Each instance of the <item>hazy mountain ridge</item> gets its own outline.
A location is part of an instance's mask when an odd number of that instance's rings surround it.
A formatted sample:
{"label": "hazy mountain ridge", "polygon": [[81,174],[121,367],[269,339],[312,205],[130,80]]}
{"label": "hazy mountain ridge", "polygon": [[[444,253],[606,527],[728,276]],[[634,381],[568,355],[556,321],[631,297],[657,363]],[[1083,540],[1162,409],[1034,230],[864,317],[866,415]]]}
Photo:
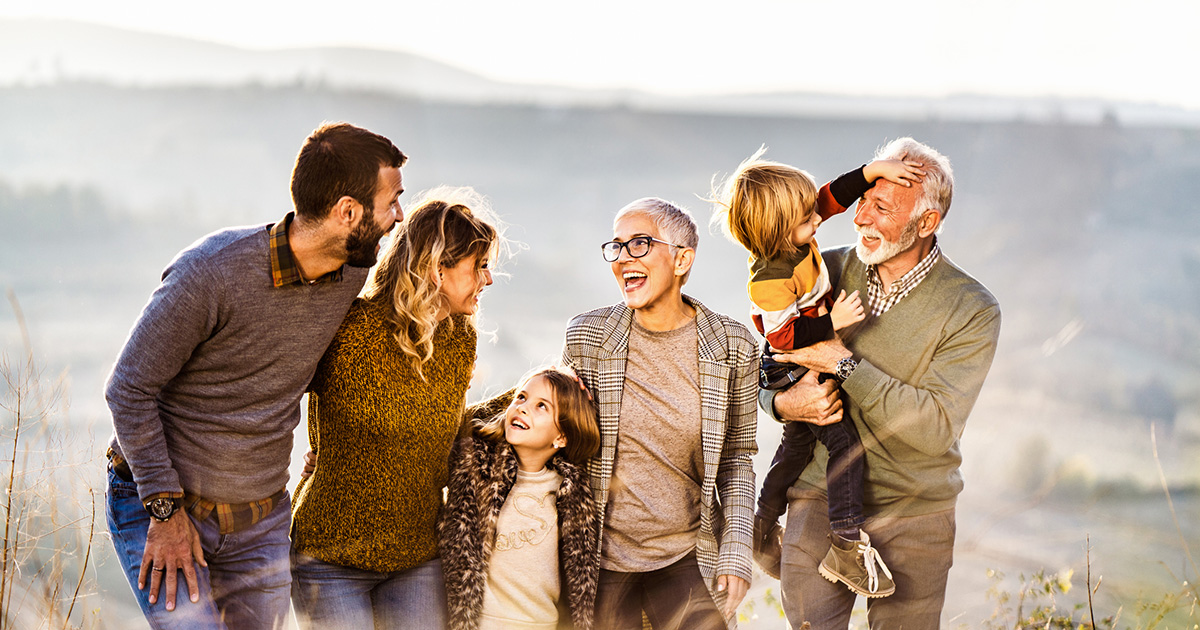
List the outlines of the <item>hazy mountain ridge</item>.
{"label": "hazy mountain ridge", "polygon": [[625,106],[654,110],[871,119],[883,116],[896,119],[1008,120],[1097,122],[1116,119],[1125,124],[1164,124],[1200,127],[1200,111],[1143,103],[1077,98],[1022,98],[967,94],[936,98],[871,96],[789,92],[686,96],[667,96],[614,88],[592,90],[544,85],[521,85],[496,81],[462,69],[405,52],[352,48],[321,48],[257,50],[67,20],[35,19],[0,19],[0,85],[43,85],[64,82],[98,82],[137,87],[186,86],[230,87],[250,84],[374,90],[426,99],[474,103],[516,103],[551,105]]}
{"label": "hazy mountain ridge", "polygon": [[427,99],[446,99],[469,102],[553,102],[564,103],[615,99],[621,91],[602,92],[555,87],[505,84],[440,62],[404,52],[362,48],[334,47],[258,50],[68,20],[30,19],[0,19],[0,85],[42,85],[63,82],[98,82],[131,87],[169,87],[192,86],[227,87],[258,84],[270,86],[293,85],[341,89],[368,89]]}
{"label": "hazy mountain ridge", "polygon": [[[958,192],[942,238],[947,255],[991,286],[1005,307],[1005,338],[993,381],[1050,391],[1108,408],[1130,409],[1135,387],[1155,376],[1166,380],[1187,410],[1200,403],[1196,367],[1200,362],[1200,288],[1194,280],[1200,257],[1190,237],[1200,226],[1200,215],[1187,209],[1200,192],[1200,134],[1190,129],[1056,123],[870,120],[678,113],[621,108],[476,105],[307,87],[133,88],[77,84],[0,89],[0,172],[11,190],[68,183],[100,195],[117,228],[132,217],[172,221],[175,248],[220,225],[272,221],[290,208],[287,183],[293,157],[302,137],[323,119],[348,119],[386,134],[411,155],[405,182],[413,192],[442,183],[475,185],[531,248],[517,259],[511,287],[494,293],[495,313],[523,319],[510,297],[543,285],[598,288],[596,295],[552,298],[541,316],[546,327],[561,325],[572,313],[613,300],[605,267],[594,265],[593,247],[606,236],[612,211],[639,196],[656,195],[678,200],[706,220],[710,209],[702,200],[714,175],[727,172],[762,143],[770,145],[769,157],[804,167],[822,181],[863,162],[885,139],[910,134],[949,154],[957,167]],[[717,235],[705,235],[698,284],[724,312],[741,313],[744,254]],[[509,329],[500,343],[526,357],[554,356],[557,341]],[[847,217],[823,225],[819,239],[826,246],[854,239]],[[151,281],[175,249],[162,251],[152,272],[138,270]],[[1110,365],[1089,378],[1079,378],[1080,366]],[[1153,261],[1153,269],[1140,269],[1133,261]],[[85,224],[72,222],[60,237]]]}

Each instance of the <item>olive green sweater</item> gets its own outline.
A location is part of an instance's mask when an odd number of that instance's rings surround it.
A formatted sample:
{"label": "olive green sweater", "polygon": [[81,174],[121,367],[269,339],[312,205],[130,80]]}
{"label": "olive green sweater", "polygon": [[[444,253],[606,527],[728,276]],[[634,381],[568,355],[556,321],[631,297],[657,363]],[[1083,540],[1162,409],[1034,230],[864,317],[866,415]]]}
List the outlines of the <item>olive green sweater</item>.
{"label": "olive green sweater", "polygon": [[[849,417],[855,422],[865,450],[864,509],[865,515],[917,516],[952,508],[963,487],[959,439],[991,365],[1000,331],[1000,307],[986,287],[957,267],[944,254],[918,286],[883,315],[865,321],[840,333],[859,364],[843,385]],[[836,291],[859,292],[866,301],[866,268],[850,246],[823,252]],[[796,483],[796,490],[824,495],[827,459],[825,446],[818,444],[814,459]],[[773,391],[763,390],[763,409],[772,412]]]}
{"label": "olive green sweater", "polygon": [[389,330],[383,304],[356,299],[320,363],[311,386],[308,421],[310,445],[319,454],[315,473],[297,486],[293,510],[292,545],[299,552],[330,563],[381,572],[403,571],[437,557],[436,524],[448,475],[448,455],[460,425],[476,353],[476,332],[463,316],[443,320],[434,333],[434,356],[423,365],[424,381],[418,376]]}

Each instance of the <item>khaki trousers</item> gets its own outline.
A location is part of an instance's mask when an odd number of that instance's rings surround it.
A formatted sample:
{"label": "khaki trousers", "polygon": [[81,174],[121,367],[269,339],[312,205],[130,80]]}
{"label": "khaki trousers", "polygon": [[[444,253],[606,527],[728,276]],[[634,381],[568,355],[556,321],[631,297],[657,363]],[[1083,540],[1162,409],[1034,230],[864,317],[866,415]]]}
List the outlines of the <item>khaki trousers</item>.
{"label": "khaki trousers", "polygon": [[[949,570],[952,564],[955,532],[955,511],[951,509],[921,516],[867,518],[863,527],[894,577],[897,591],[890,597],[867,599],[869,627],[873,630],[935,630],[939,627]],[[856,595],[840,583],[831,583],[819,574],[818,567],[830,546],[827,501],[809,496],[795,497],[792,490],[787,516],[787,525],[783,540],[781,587],[785,614],[793,630],[844,630],[848,627]]]}

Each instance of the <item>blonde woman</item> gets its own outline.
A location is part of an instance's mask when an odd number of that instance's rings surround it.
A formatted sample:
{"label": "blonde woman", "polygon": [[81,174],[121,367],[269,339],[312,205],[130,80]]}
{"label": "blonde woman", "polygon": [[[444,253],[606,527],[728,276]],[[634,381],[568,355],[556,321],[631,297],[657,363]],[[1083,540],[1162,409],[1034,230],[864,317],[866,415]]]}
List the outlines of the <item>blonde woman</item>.
{"label": "blonde woman", "polygon": [[308,419],[310,445],[320,458],[314,473],[298,485],[293,515],[292,598],[302,628],[445,628],[446,602],[435,528],[448,475],[448,456],[459,427],[476,353],[476,331],[473,320],[480,292],[493,281],[489,267],[500,239],[480,197],[469,189],[440,188],[429,192],[401,224],[383,252],[377,269],[350,311],[320,363],[311,386]]}

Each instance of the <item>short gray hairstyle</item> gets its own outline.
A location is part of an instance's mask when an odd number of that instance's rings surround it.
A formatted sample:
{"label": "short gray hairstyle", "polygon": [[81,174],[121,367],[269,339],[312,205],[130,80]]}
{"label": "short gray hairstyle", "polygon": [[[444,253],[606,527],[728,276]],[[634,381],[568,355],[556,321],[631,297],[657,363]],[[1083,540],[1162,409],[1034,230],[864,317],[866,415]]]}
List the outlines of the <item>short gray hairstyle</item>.
{"label": "short gray hairstyle", "polygon": [[691,214],[685,209],[671,202],[655,197],[647,197],[633,201],[618,211],[614,219],[614,224],[629,215],[645,215],[655,223],[665,240],[673,244],[695,249],[698,244],[698,228]]}
{"label": "short gray hairstyle", "polygon": [[951,206],[954,184],[954,175],[949,159],[931,147],[917,141],[910,137],[903,137],[892,141],[877,151],[874,159],[904,159],[921,162],[925,175],[922,180],[922,195],[918,201],[921,205],[914,216],[920,216],[926,210],[937,211],[944,220]]}

